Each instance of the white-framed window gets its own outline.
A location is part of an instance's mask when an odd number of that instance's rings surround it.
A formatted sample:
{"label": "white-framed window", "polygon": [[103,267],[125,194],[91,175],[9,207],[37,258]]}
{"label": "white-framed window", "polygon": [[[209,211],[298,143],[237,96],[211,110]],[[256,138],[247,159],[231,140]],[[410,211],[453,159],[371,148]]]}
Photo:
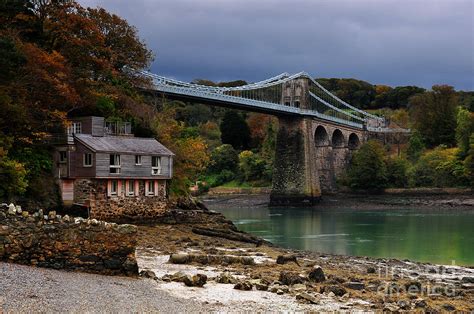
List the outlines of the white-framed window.
{"label": "white-framed window", "polygon": [[92,158],[93,158],[91,153],[84,153],[83,156],[83,166],[86,167],[92,167],[93,163]]}
{"label": "white-framed window", "polygon": [[116,154],[110,154],[110,173],[113,174],[120,174],[121,172],[121,160],[120,155]]}
{"label": "white-framed window", "polygon": [[146,180],[145,189],[146,196],[155,196],[156,192],[155,182],[151,180],[147,181]]}
{"label": "white-framed window", "polygon": [[152,175],[158,175],[162,173],[161,168],[161,157],[159,156],[152,156]]}
{"label": "white-framed window", "polygon": [[135,165],[136,165],[138,166],[142,164],[142,156],[140,155],[135,155]]}
{"label": "white-framed window", "polygon": [[68,134],[72,135],[73,134],[78,134],[82,133],[82,126],[81,122],[72,122],[68,129]]}
{"label": "white-framed window", "polygon": [[117,196],[118,194],[119,187],[118,186],[118,180],[110,180],[109,182],[108,189],[109,187],[108,195],[111,196]]}
{"label": "white-framed window", "polygon": [[59,163],[66,163],[67,161],[67,151],[59,151]]}
{"label": "white-framed window", "polygon": [[136,194],[136,184],[135,180],[127,180],[126,185],[126,195],[129,196],[135,196]]}

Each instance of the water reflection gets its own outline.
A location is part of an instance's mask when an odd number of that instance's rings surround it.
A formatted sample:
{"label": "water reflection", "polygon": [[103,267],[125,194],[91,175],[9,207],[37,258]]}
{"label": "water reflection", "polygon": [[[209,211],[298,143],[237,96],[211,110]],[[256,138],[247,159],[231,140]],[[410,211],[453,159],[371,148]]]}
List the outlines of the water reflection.
{"label": "water reflection", "polygon": [[214,208],[236,223],[240,229],[255,234],[284,247],[330,253],[362,256],[404,258],[421,261],[437,263],[450,264],[453,260],[459,265],[474,265],[474,213],[467,211],[416,210],[410,209],[405,209],[386,211],[330,210],[306,208],[260,208]]}

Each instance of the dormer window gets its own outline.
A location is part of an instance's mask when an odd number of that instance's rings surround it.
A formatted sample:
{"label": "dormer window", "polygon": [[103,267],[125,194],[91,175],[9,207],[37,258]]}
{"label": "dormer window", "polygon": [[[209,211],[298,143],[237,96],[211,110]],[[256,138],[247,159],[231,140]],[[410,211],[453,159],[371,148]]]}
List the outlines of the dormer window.
{"label": "dormer window", "polygon": [[160,175],[161,173],[161,157],[159,156],[152,156],[152,175]]}
{"label": "dormer window", "polygon": [[116,154],[111,154],[110,157],[110,173],[113,174],[120,174],[121,172],[121,160],[120,155]]}

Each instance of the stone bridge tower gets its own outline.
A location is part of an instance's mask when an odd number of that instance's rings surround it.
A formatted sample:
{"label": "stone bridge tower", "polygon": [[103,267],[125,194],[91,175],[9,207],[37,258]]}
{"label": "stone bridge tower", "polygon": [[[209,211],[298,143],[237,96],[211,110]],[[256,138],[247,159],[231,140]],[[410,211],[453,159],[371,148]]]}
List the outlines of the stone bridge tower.
{"label": "stone bridge tower", "polygon": [[[315,118],[285,115],[278,116],[279,122],[273,175],[272,190],[270,197],[270,205],[311,205],[319,201],[322,192],[330,192],[335,190],[336,184],[336,178],[344,172],[349,162],[353,152],[365,138],[364,130],[322,121]],[[303,76],[283,84],[281,103],[286,105],[309,110],[309,79]]]}
{"label": "stone bridge tower", "polygon": [[[270,199],[270,205],[300,204],[312,205],[321,197],[321,191],[316,161],[314,157],[316,154],[316,148],[312,139],[312,119],[298,116],[286,116],[279,116],[279,129],[277,135],[277,140],[274,165],[272,188]],[[307,109],[309,104],[308,99],[309,79],[301,77],[294,80],[289,81],[284,84],[282,90],[282,104],[299,108]]]}

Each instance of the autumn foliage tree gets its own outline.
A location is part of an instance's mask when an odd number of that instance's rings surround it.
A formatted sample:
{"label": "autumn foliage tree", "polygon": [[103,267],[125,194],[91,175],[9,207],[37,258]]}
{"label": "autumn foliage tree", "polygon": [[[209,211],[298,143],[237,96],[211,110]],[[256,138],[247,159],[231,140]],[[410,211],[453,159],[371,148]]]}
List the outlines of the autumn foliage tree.
{"label": "autumn foliage tree", "polygon": [[156,132],[158,140],[166,146],[175,154],[174,161],[174,173],[171,188],[173,195],[181,195],[188,194],[189,187],[198,177],[200,173],[204,171],[210,160],[207,150],[207,146],[203,139],[199,136],[188,136],[193,133],[186,132],[186,127],[184,123],[176,120],[176,110],[172,104],[165,103],[159,114],[155,115],[154,128]]}
{"label": "autumn foliage tree", "polygon": [[[78,2],[67,0],[60,1],[44,0],[9,0],[0,2],[0,107],[0,147],[3,151],[0,173],[6,174],[12,166],[27,169],[21,182],[28,186],[8,192],[9,198],[16,193],[18,197],[24,191],[28,191],[27,195],[35,195],[34,187],[44,188],[54,184],[40,183],[46,178],[50,178],[51,162],[47,140],[51,134],[62,132],[67,115],[98,114],[105,112],[118,118],[132,119],[136,125],[150,129],[151,121],[149,106],[144,101],[134,86],[148,83],[124,68],[142,69],[148,67],[153,58],[152,53],[138,37],[136,29],[121,18],[102,9],[83,8]],[[106,99],[109,110],[103,110],[104,99]],[[48,195],[55,194],[52,189]],[[12,143],[7,148],[5,143]]]}

